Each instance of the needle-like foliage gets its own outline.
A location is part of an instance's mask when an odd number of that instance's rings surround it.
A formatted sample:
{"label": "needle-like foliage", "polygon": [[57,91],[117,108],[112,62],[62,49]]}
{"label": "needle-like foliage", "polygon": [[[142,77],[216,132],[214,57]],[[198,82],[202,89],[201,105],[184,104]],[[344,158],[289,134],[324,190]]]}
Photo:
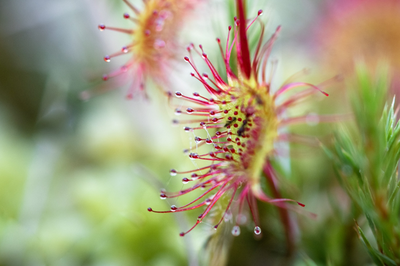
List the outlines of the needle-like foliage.
{"label": "needle-like foliage", "polygon": [[[334,160],[336,172],[343,187],[347,192],[353,203],[361,212],[361,216],[355,216],[355,227],[360,238],[367,248],[374,262],[378,265],[400,265],[400,228],[398,220],[400,203],[398,169],[398,165],[400,157],[400,126],[398,122],[395,98],[390,105],[386,103],[388,88],[388,81],[387,70],[380,68],[374,75],[370,75],[363,65],[357,68],[357,81],[348,88],[352,93],[352,104],[354,115],[354,129],[342,127],[336,134],[333,149],[326,149],[327,153]],[[364,216],[372,233],[374,240],[368,238],[363,224]]]}

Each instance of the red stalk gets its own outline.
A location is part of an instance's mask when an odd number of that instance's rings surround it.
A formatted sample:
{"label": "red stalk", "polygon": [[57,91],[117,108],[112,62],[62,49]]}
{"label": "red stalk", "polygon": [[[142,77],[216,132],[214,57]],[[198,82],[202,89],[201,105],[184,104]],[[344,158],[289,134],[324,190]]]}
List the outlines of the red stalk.
{"label": "red stalk", "polygon": [[241,68],[246,78],[250,78],[251,72],[251,65],[250,54],[247,37],[246,30],[245,4],[244,0],[237,0],[237,11],[239,19],[239,39],[241,59]]}
{"label": "red stalk", "polygon": [[[293,223],[290,218],[288,211],[286,208],[278,208],[279,213],[283,224],[287,242],[288,250],[288,256],[294,255],[293,254],[295,250],[295,234],[294,230]],[[274,197],[277,198],[282,198],[281,193],[280,195],[279,189],[276,183],[276,177],[271,165],[269,161],[267,161],[264,165],[263,170],[267,181]]]}

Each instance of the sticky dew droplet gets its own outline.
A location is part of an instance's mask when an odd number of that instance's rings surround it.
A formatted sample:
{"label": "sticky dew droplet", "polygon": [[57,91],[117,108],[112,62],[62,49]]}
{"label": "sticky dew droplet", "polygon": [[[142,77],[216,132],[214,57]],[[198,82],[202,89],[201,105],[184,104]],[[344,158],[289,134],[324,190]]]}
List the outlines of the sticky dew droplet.
{"label": "sticky dew droplet", "polygon": [[229,209],[224,216],[224,220],[225,222],[229,222],[232,218],[232,216],[233,216],[231,211]]}
{"label": "sticky dew droplet", "polygon": [[175,115],[179,115],[183,113],[182,112],[179,108],[176,108],[175,111]]}
{"label": "sticky dew droplet", "polygon": [[121,49],[122,52],[124,53],[128,53],[129,50],[127,46],[123,46]]}
{"label": "sticky dew droplet", "polygon": [[247,216],[243,214],[239,214],[236,218],[236,222],[240,225],[242,225],[246,224],[247,220]]}
{"label": "sticky dew droplet", "polygon": [[198,175],[195,173],[194,172],[191,176],[192,180],[194,181],[198,179]]}
{"label": "sticky dew droplet", "polygon": [[233,236],[239,236],[240,234],[240,227],[236,225],[235,225],[232,230],[231,232]]}
{"label": "sticky dew droplet", "polygon": [[260,235],[261,233],[261,228],[258,226],[257,225],[254,229],[254,234],[256,235]]}
{"label": "sticky dew droplet", "polygon": [[104,31],[106,28],[106,26],[104,24],[100,24],[99,26],[98,24],[98,28],[100,31]]}
{"label": "sticky dew droplet", "polygon": [[190,153],[189,156],[190,159],[199,159],[199,155],[196,153]]}
{"label": "sticky dew droplet", "polygon": [[159,49],[161,49],[165,47],[166,45],[165,41],[161,39],[156,39],[154,42],[154,48]]}

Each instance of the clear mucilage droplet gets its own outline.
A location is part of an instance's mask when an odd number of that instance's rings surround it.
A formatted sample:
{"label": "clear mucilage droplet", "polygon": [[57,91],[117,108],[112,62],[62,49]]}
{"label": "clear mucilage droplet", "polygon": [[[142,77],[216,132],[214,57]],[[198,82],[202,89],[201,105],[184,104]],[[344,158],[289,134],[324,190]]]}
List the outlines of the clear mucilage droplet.
{"label": "clear mucilage droplet", "polygon": [[229,210],[228,210],[225,215],[224,217],[224,221],[227,222],[229,222],[232,218],[232,212]]}
{"label": "clear mucilage droplet", "polygon": [[236,218],[236,222],[241,225],[242,225],[246,224],[247,220],[247,216],[243,214],[239,214]]}
{"label": "clear mucilage droplet", "polygon": [[236,226],[233,227],[232,231],[231,231],[233,236],[239,236],[240,234],[240,227],[236,225]]}
{"label": "clear mucilage droplet", "polygon": [[158,32],[162,31],[164,26],[165,20],[164,18],[158,18],[155,23],[156,27],[156,31]]}
{"label": "clear mucilage droplet", "polygon": [[166,45],[165,41],[160,39],[156,39],[154,42],[154,48],[159,49],[164,48]]}
{"label": "clear mucilage droplet", "polygon": [[258,226],[257,225],[254,229],[254,233],[257,235],[260,235],[261,233],[261,228]]}
{"label": "clear mucilage droplet", "polygon": [[212,201],[213,200],[209,198],[207,199],[206,199],[205,203],[206,205],[210,205]]}
{"label": "clear mucilage droplet", "polygon": [[175,115],[181,115],[182,113],[182,111],[178,108],[176,108],[175,111]]}
{"label": "clear mucilage droplet", "polygon": [[192,180],[193,181],[197,180],[199,178],[197,174],[195,173],[194,172],[191,176]]}

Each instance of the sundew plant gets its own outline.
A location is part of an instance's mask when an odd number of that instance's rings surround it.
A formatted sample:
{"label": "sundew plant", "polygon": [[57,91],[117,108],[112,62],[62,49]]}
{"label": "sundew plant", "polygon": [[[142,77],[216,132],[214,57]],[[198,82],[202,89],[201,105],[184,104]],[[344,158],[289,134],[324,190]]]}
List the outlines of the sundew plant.
{"label": "sundew plant", "polygon": [[1,1],[0,10],[0,129],[0,265],[9,266],[55,265],[216,266],[400,266],[400,182],[399,171],[400,149],[399,101],[400,35],[400,0],[392,0],[38,0],[32,1]]}
{"label": "sundew plant", "polygon": [[[228,263],[230,245],[236,241],[231,236],[239,237],[245,228],[253,227],[254,241],[274,235],[273,229],[267,228],[265,237],[262,220],[278,217],[285,241],[281,249],[287,265],[295,265],[296,261],[316,266],[321,257],[306,254],[309,247],[302,248],[301,227],[294,218],[298,213],[301,220],[319,217],[313,210],[303,210],[306,204],[293,198],[297,194],[283,189],[284,172],[275,169],[277,156],[281,153],[276,143],[301,143],[305,144],[320,143],[333,163],[343,190],[347,192],[349,200],[342,213],[348,213],[347,208],[352,207],[355,231],[345,238],[351,241],[359,236],[373,262],[379,265],[399,265],[398,216],[398,189],[397,170],[400,153],[397,146],[399,131],[396,117],[395,102],[384,107],[388,92],[386,78],[379,75],[374,83],[363,69],[357,75],[359,82],[347,87],[351,92],[353,109],[358,140],[345,130],[338,131],[334,136],[330,134],[328,138],[334,139],[334,149],[330,149],[328,144],[296,133],[291,126],[323,122],[336,122],[353,116],[306,114],[297,111],[308,107],[309,102],[320,101],[321,96],[330,96],[325,91],[328,84],[332,85],[334,79],[328,80],[320,78],[319,84],[301,81],[299,75],[295,75],[277,87],[274,82],[278,63],[269,59],[282,29],[279,25],[271,35],[266,28],[265,23],[260,20],[263,10],[249,16],[247,9],[250,3],[243,0],[233,1],[236,13],[223,38],[217,38],[212,55],[220,54],[219,60],[209,55],[203,45],[190,43],[183,58],[191,70],[190,76],[204,88],[204,92],[171,91],[170,74],[175,70],[170,66],[179,57],[180,45],[177,39],[184,19],[199,6],[201,1],[144,0],[141,11],[131,3],[123,0],[135,15],[124,13],[124,17],[136,25],[130,29],[115,28],[100,24],[98,29],[116,31],[132,35],[132,41],[118,52],[104,57],[104,61],[108,62],[114,57],[124,54],[130,54],[130,59],[121,68],[103,76],[104,81],[124,75],[131,79],[127,97],[131,98],[139,91],[144,92],[146,79],[151,79],[162,89],[160,93],[179,118],[173,120],[173,124],[182,127],[191,140],[191,145],[183,151],[193,162],[193,169],[182,169],[178,166],[170,171],[171,179],[180,178],[184,186],[178,191],[160,190],[160,199],[177,202],[165,210],[148,207],[148,215],[157,215],[169,213],[197,212],[197,219],[178,236],[185,237],[193,231],[202,230],[208,234],[207,248],[204,252],[210,253],[208,265],[224,265]],[[336,262],[351,263],[342,255],[348,253],[343,247],[338,259],[327,247],[322,260],[330,264]],[[367,221],[375,242],[366,234],[364,217]],[[267,206],[273,207],[275,211],[259,212]],[[360,55],[354,51],[354,57],[345,55],[351,61]],[[352,70],[343,76],[351,80]],[[335,27],[337,34],[342,34],[340,27]],[[204,65],[208,72],[202,72]]]}
{"label": "sundew plant", "polygon": [[[170,169],[171,177],[179,176],[186,187],[173,193],[163,189],[160,194],[162,200],[191,196],[188,202],[178,205],[171,205],[169,210],[155,210],[149,206],[149,213],[176,213],[196,210],[200,214],[191,227],[180,233],[182,237],[188,234],[204,221],[214,224],[209,232],[211,238],[224,238],[224,233],[216,233],[222,225],[232,227],[228,230],[234,237],[241,234],[241,225],[252,223],[255,236],[262,237],[261,217],[258,210],[260,204],[271,204],[279,210],[281,225],[285,232],[287,256],[293,256],[296,252],[298,241],[291,212],[305,213],[300,209],[306,205],[296,200],[282,197],[279,182],[281,178],[271,162],[278,153],[276,142],[290,142],[298,139],[296,134],[283,131],[284,127],[309,122],[310,115],[298,115],[288,116],[290,109],[304,103],[305,99],[315,97],[316,93],[329,96],[322,88],[329,82],[317,84],[290,80],[275,89],[272,83],[277,65],[269,60],[271,52],[281,30],[280,26],[266,39],[265,24],[258,19],[264,13],[260,9],[251,19],[247,17],[246,0],[236,0],[236,14],[224,38],[217,38],[215,48],[222,58],[223,68],[218,68],[202,46],[191,43],[186,49],[188,54],[182,58],[192,69],[191,76],[203,85],[206,93],[193,92],[188,94],[177,91],[165,94],[169,104],[181,118],[173,120],[173,124],[182,126],[194,143],[184,151],[191,160],[200,162],[196,168],[185,170]],[[364,80],[360,84],[361,103],[353,102],[355,115],[365,112],[364,120],[358,119],[363,145],[368,147],[359,154],[351,154],[358,149],[345,146],[353,142],[343,138],[344,133],[338,133],[336,146],[338,174],[347,169],[352,172],[367,174],[369,182],[363,182],[361,191],[368,194],[361,194],[353,182],[344,186],[354,203],[366,213],[365,200],[369,199],[369,207],[378,204],[377,214],[365,213],[372,231],[377,233],[378,251],[371,246],[360,226],[356,223],[357,231],[375,262],[396,263],[396,242],[384,235],[395,228],[389,222],[381,224],[374,217],[387,216],[389,212],[383,204],[388,201],[394,205],[397,191],[395,177],[398,155],[395,151],[396,130],[394,106],[384,111],[385,118],[376,119],[387,91],[384,86],[374,98],[370,94],[376,89],[368,87]],[[122,68],[102,77],[105,81],[118,76],[130,69],[134,80],[127,96],[132,97],[134,90],[143,90],[146,77],[151,77],[166,88],[168,72],[172,70],[166,66],[176,57],[178,25],[180,17],[195,7],[195,1],[161,1],[144,1],[144,9],[141,13],[131,2],[124,1],[135,14],[135,19],[125,12],[124,17],[138,25],[133,29],[122,29],[99,25],[100,30],[108,29],[130,34],[134,37],[132,43],[123,47],[121,51],[103,58],[107,62],[119,54],[131,52],[133,56]],[[389,142],[385,149],[395,156],[387,165],[385,184],[381,184],[377,175],[381,170],[384,156],[374,148],[383,138],[384,131]],[[331,122],[332,118],[314,115],[313,120],[320,122]],[[258,36],[248,36],[250,27],[259,27]],[[198,64],[199,59],[207,66],[209,73],[202,73]],[[389,197],[385,191],[389,181],[392,185]],[[219,260],[212,259],[210,263],[226,263],[225,259]],[[257,40],[253,50],[248,39]],[[385,131],[378,130],[385,119]],[[358,159],[364,156],[368,159],[360,160],[365,164],[357,164]],[[340,183],[347,184],[343,176]],[[334,159],[334,154],[328,153]],[[251,222],[246,218],[251,216]]]}
{"label": "sundew plant", "polygon": [[[220,50],[224,62],[227,79],[224,80],[208,57],[202,46],[189,45],[187,49],[190,55],[183,58],[193,69],[191,76],[201,82],[209,95],[201,95],[194,91],[192,95],[185,95],[178,91],[170,96],[186,102],[175,108],[175,114],[188,117],[188,119],[174,120],[173,124],[183,124],[183,130],[193,134],[195,145],[186,151],[190,159],[210,162],[207,166],[186,171],[170,170],[171,175],[190,175],[182,179],[183,184],[194,183],[190,188],[173,193],[161,192],[161,199],[180,197],[200,188],[207,190],[186,205],[178,207],[174,205],[169,212],[181,212],[200,208],[204,209],[193,226],[186,232],[179,233],[183,236],[188,233],[204,220],[221,198],[226,195],[230,198],[213,229],[217,229],[228,213],[235,213],[236,224],[232,229],[232,235],[240,235],[239,223],[246,204],[248,205],[254,225],[254,234],[261,234],[256,200],[273,204],[283,209],[294,208],[284,202],[292,202],[303,207],[302,203],[289,199],[281,198],[277,189],[277,179],[270,161],[274,154],[274,142],[288,140],[288,135],[280,134],[279,128],[293,124],[304,123],[308,116],[283,117],[287,109],[297,105],[303,99],[317,92],[329,96],[318,87],[312,84],[301,82],[286,83],[277,89],[271,88],[272,71],[267,78],[267,67],[269,56],[281,27],[264,43],[264,25],[261,23],[261,31],[258,43],[253,57],[250,56],[247,31],[262,13],[261,9],[253,20],[246,21],[243,1],[237,1],[238,17],[234,18],[234,28],[228,26],[228,36],[225,44],[218,38],[216,48]],[[202,58],[209,68],[210,73],[200,73],[195,63],[194,54]],[[261,178],[267,178],[276,194],[270,197],[261,189]],[[281,101],[288,91],[300,87],[305,88]],[[203,154],[198,154],[198,148],[207,144],[212,150]],[[236,51],[236,58],[231,60],[232,51]],[[230,61],[235,61],[236,69],[232,68]],[[149,212],[161,212],[149,208]]]}
{"label": "sundew plant", "polygon": [[[129,100],[138,94],[146,95],[145,89],[147,80],[151,80],[158,84],[160,88],[166,90],[168,86],[168,72],[170,72],[174,63],[177,58],[177,52],[179,48],[178,36],[184,20],[190,16],[192,10],[201,3],[201,0],[184,0],[180,1],[162,0],[155,0],[143,1],[141,10],[127,0],[123,0],[130,11],[123,14],[123,18],[129,21],[131,26],[127,28],[120,28],[101,24],[97,26],[100,31],[108,30],[130,35],[131,42],[125,45],[114,53],[104,56],[104,61],[109,62],[115,57],[123,55],[129,56],[127,62],[117,69],[109,73],[102,76],[103,81],[107,81],[114,78],[126,80],[129,86],[126,96]],[[99,90],[99,89],[92,91],[87,91],[81,96],[86,99]],[[105,88],[111,89],[116,83]]]}

